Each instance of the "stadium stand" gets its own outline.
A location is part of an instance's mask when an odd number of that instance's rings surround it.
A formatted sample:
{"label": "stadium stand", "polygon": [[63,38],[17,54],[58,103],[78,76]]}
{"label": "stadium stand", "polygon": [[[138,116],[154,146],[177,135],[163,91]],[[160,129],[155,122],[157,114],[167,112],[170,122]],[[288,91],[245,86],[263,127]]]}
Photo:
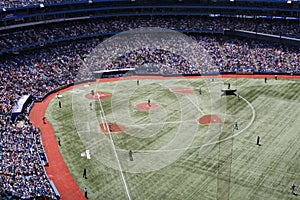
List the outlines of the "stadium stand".
{"label": "stadium stand", "polygon": [[1,197],[9,199],[35,199],[39,197],[43,197],[47,199],[57,199],[57,198],[51,186],[42,164],[42,159],[41,156],[36,144],[40,144],[40,134],[39,130],[33,127],[29,122],[25,115],[18,123],[11,124],[5,119],[1,119],[1,139],[0,143],[1,149]]}
{"label": "stadium stand", "polygon": [[62,40],[67,40],[85,38],[99,36],[106,34],[112,35],[116,33],[142,27],[157,27],[176,30],[178,31],[207,33],[220,32],[232,29],[253,31],[263,33],[287,36],[300,37],[300,27],[299,21],[282,24],[282,21],[265,21],[241,20],[226,18],[221,18],[191,17],[155,17],[151,18],[147,17],[129,17],[125,18],[94,19],[50,24],[18,29],[11,32],[0,34],[0,52],[4,50],[35,45],[42,45],[49,43],[58,42]]}
{"label": "stadium stand", "polygon": [[[0,169],[0,191],[2,199],[36,199],[40,197],[47,199],[60,199],[59,193],[52,181],[47,176],[44,168],[48,163],[47,155],[45,154],[39,130],[30,123],[27,117],[29,109],[26,110],[14,120],[11,116],[13,108],[21,97],[25,95],[31,95],[34,100],[42,100],[47,93],[60,86],[92,78],[92,73],[87,69],[87,73],[82,76],[79,71],[84,67],[83,62],[87,55],[108,36],[131,29],[143,27],[158,27],[176,30],[189,34],[197,43],[205,49],[212,59],[212,65],[205,68],[197,68],[182,56],[165,50],[145,48],[134,50],[105,63],[94,70],[112,70],[128,68],[143,68],[142,72],[154,71],[160,74],[183,74],[252,72],[259,73],[300,73],[300,47],[277,43],[265,42],[236,37],[232,38],[224,35],[224,30],[243,30],[283,36],[300,37],[299,19],[268,18],[266,14],[273,13],[280,6],[285,9],[298,9],[297,5],[287,5],[285,1],[273,2],[264,1],[259,3],[257,7],[264,5],[266,9],[265,18],[261,16],[256,18],[238,17],[231,17],[235,12],[226,17],[227,8],[221,7],[225,10],[222,16],[215,16],[207,17],[212,14],[190,16],[174,15],[162,16],[165,12],[176,12],[169,8],[151,10],[161,14],[152,16],[112,16],[105,18],[86,18],[47,23],[47,11],[31,10],[30,5],[34,9],[42,3],[46,5],[57,5],[48,9],[52,12],[59,10],[62,5],[66,17],[69,4],[76,11],[76,3],[88,3],[82,0],[65,1],[59,0],[16,0],[14,1],[0,1],[1,14],[0,43],[0,90],[1,94],[0,115],[1,132],[0,149],[1,164]],[[298,16],[298,11],[281,10],[282,12],[276,11],[277,16],[289,15]],[[207,5],[229,6],[228,2],[213,3],[209,1],[205,1]],[[248,15],[255,13],[241,8],[237,13]],[[19,18],[8,21],[9,18],[19,14],[18,9],[25,13],[25,17],[20,14]],[[127,11],[139,14],[145,10],[138,8]],[[62,15],[54,15],[48,19],[54,21]],[[27,16],[35,12],[40,17],[32,18]],[[248,6],[256,6],[254,2],[249,2]],[[28,6],[28,11],[21,10]],[[234,5],[239,7],[239,1]],[[82,16],[78,14],[73,15],[77,17]],[[38,20],[41,24],[35,24]],[[187,4],[192,2],[187,0]]]}

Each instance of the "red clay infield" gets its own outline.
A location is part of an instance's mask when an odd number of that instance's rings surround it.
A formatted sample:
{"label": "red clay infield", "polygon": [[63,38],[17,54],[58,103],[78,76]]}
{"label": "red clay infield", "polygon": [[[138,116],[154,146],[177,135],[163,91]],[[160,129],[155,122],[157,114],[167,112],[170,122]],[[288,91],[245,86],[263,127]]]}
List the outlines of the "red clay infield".
{"label": "red clay infield", "polygon": [[149,107],[148,103],[138,103],[140,104],[136,104],[135,107],[136,108],[139,110],[144,111],[154,110],[155,109],[159,107],[159,105],[155,103],[151,103]]}
{"label": "red clay infield", "polygon": [[206,114],[208,115],[203,115],[203,116],[198,119],[200,120],[198,120],[200,124],[214,124],[223,123],[222,119],[217,115],[213,114]]}
{"label": "red clay infield", "polygon": [[[115,124],[117,123],[108,123],[108,126],[110,130],[110,132],[121,132],[125,131],[126,127],[121,125]],[[106,134],[108,133],[107,126],[104,124],[100,124],[101,131]]]}
{"label": "red clay infield", "polygon": [[173,88],[169,90],[172,92],[182,94],[192,94],[193,92],[194,91],[190,88]]}
{"label": "red clay infield", "polygon": [[111,93],[107,92],[95,92],[93,96],[91,93],[85,95],[86,98],[93,100],[98,100],[99,98],[102,99],[110,98],[112,95]]}

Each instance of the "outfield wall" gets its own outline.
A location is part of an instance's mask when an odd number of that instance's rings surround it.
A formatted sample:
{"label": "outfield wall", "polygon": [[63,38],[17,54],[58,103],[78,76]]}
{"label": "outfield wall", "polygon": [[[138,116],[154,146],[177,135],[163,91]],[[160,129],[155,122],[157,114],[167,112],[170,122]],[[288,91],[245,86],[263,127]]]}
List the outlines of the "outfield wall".
{"label": "outfield wall", "polygon": [[290,72],[286,73],[282,72],[275,73],[269,72],[262,73],[258,72],[234,72],[206,73],[185,74],[172,74],[152,73],[140,73],[140,72],[136,70],[134,71],[130,70],[130,73],[126,73],[126,70],[110,70],[106,71],[101,71],[101,73],[94,73],[96,79],[101,78],[113,78],[120,77],[137,75],[138,76],[151,76],[172,77],[180,77],[185,76],[183,77],[203,76],[203,77],[210,76],[219,76],[217,75],[225,76],[229,75],[231,76],[233,75],[238,76],[245,75],[251,77],[251,76],[256,77],[257,75],[262,76],[273,76],[273,78],[276,74],[278,76],[291,77],[295,77],[300,76],[300,73],[296,73]]}
{"label": "outfield wall", "polygon": [[92,82],[96,82],[96,79],[87,79],[89,80],[85,80],[77,82],[64,85],[58,87],[50,91],[45,94],[44,94],[42,98],[35,98],[35,102],[41,102],[47,97],[52,94],[56,92],[58,92],[63,89],[67,88],[71,86],[78,85],[84,83]]}
{"label": "outfield wall", "polygon": [[64,85],[58,87],[44,94],[42,98],[35,98],[35,102],[41,102],[50,95],[63,89],[67,88],[71,86],[82,84],[82,83],[95,82],[99,79],[104,78],[112,78],[129,77],[133,76],[140,77],[160,77],[164,78],[171,77],[175,77],[196,78],[201,78],[215,77],[215,76],[223,78],[275,78],[275,74],[279,80],[283,78],[286,79],[292,78],[290,79],[300,79],[300,74],[288,73],[268,73],[246,72],[228,72],[200,74],[183,74],[185,75],[177,74],[150,74],[140,73],[142,74],[133,73],[127,74],[117,70],[115,71],[110,71],[109,73],[103,72],[102,72],[100,76],[95,76],[98,78],[96,79],[90,79],[77,82]]}

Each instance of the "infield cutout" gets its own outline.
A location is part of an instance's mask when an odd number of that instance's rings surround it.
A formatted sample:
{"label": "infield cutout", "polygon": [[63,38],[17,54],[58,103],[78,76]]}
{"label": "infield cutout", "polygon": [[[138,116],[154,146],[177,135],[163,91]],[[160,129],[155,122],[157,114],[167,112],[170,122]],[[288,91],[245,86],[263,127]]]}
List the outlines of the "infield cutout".
{"label": "infield cutout", "polygon": [[206,114],[208,115],[203,115],[203,116],[198,119],[200,120],[198,120],[200,124],[218,124],[223,123],[222,119],[217,115],[213,114]]}
{"label": "infield cutout", "polygon": [[174,93],[185,94],[193,94],[193,90],[190,88],[173,88],[169,90]]}
{"label": "infield cutout", "polygon": [[[114,133],[119,132],[124,132],[126,128],[125,126],[116,124],[117,123],[107,123],[108,126],[105,125],[107,124],[102,124],[104,123],[100,124],[100,128],[103,133],[108,134],[109,132]],[[107,127],[109,127],[109,131],[108,131]]]}
{"label": "infield cutout", "polygon": [[91,100],[106,99],[111,97],[112,95],[111,93],[107,92],[94,92],[94,95],[93,95],[90,93],[85,95],[85,97]]}
{"label": "infield cutout", "polygon": [[159,105],[155,103],[151,103],[149,106],[148,103],[138,103],[140,104],[136,104],[135,107],[137,109],[143,111],[148,111],[157,109],[159,106]]}
{"label": "infield cutout", "polygon": [[[175,80],[158,83],[146,80],[138,83],[136,79],[145,79],[141,77],[128,77],[128,83],[122,81],[132,74],[130,69],[123,77],[114,80],[123,80],[100,88],[95,86],[86,89],[86,93],[79,94],[80,98],[73,96],[73,103],[74,121],[82,121],[82,112],[86,112],[87,106],[84,95],[90,92],[87,90],[106,91],[111,92],[113,87],[113,96],[105,101],[111,101],[109,105],[104,105],[100,113],[102,122],[98,119],[98,113],[89,112],[89,120],[97,121],[96,125],[99,130],[100,123],[104,129],[100,135],[95,131],[90,133],[108,142],[94,143],[94,137],[86,137],[83,132],[81,137],[85,139],[83,142],[86,147],[96,154],[95,159],[103,164],[120,172],[121,177],[124,177],[126,172],[133,173],[144,173],[159,170],[177,161],[194,143],[194,139],[198,131],[198,123],[186,122],[191,119],[198,120],[202,112],[194,108],[198,106],[198,94],[196,97],[196,90],[191,81],[185,82]],[[213,59],[205,47],[192,38],[184,34],[171,30],[152,27],[144,27],[120,33],[108,38],[94,48],[84,61],[80,77],[86,77],[93,71],[109,70],[111,66],[116,66],[116,62],[124,63],[125,67],[133,65],[126,60],[127,55],[135,60],[136,67],[143,67],[147,70],[157,70],[152,66],[158,66],[158,72],[179,74],[196,72],[203,73],[216,69]],[[145,151],[148,153],[135,153],[136,149],[123,145],[119,146],[118,138],[105,137],[104,132],[108,128],[105,114],[106,106],[111,106],[107,116],[116,123],[126,126],[126,133],[134,138],[146,138],[150,140],[158,134],[162,134],[170,130],[170,134],[166,134],[154,144]],[[209,94],[207,103],[219,103],[216,98],[222,100],[222,105],[226,105],[219,95],[219,85],[224,86],[218,81],[212,85],[209,79],[203,79],[207,84]],[[140,57],[135,57],[135,52],[140,51],[159,56],[162,51],[167,60],[154,60],[150,59],[145,63],[140,63]],[[168,115],[174,112],[171,119],[182,121],[182,123],[165,126],[165,121],[169,119]],[[211,105],[211,113],[222,113],[225,106]],[[128,155],[129,149],[134,150],[134,159],[139,162],[130,162]],[[123,184],[130,200],[130,195],[125,178],[122,178]],[[147,104],[147,98],[156,98],[151,104]],[[106,82],[111,79],[101,79],[96,82]],[[172,102],[172,106],[165,106],[164,102]],[[179,57],[175,62],[168,57]],[[155,97],[152,92],[148,92],[148,88],[155,92]],[[80,106],[79,100],[83,101],[84,106]],[[178,77],[168,77],[168,79],[177,79]],[[191,47],[189,51],[186,51],[186,46]],[[136,122],[147,123],[143,126]],[[132,124],[140,125],[132,128]],[[152,54],[153,50],[159,54]],[[206,140],[215,139],[207,137]],[[152,76],[160,79],[160,76]],[[196,102],[195,105],[189,101]]]}

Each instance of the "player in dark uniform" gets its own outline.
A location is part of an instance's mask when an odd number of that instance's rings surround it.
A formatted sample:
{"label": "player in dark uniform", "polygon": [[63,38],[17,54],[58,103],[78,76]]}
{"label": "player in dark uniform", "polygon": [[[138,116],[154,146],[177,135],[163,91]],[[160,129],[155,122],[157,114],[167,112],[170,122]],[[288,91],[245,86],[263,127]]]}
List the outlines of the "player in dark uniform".
{"label": "player in dark uniform", "polygon": [[110,132],[112,132],[112,123],[108,123],[108,127]]}
{"label": "player in dark uniform", "polygon": [[257,139],[257,143],[256,143],[259,147],[260,145],[260,136],[258,136]]}
{"label": "player in dark uniform", "polygon": [[292,193],[292,194],[296,195],[295,191],[296,185],[295,187],[294,182],[291,187]]}
{"label": "player in dark uniform", "polygon": [[86,168],[84,168],[83,173],[83,178],[87,179],[86,170]]}
{"label": "player in dark uniform", "polygon": [[46,123],[46,117],[43,117],[42,120],[45,125]]}
{"label": "player in dark uniform", "polygon": [[129,160],[132,161],[133,161],[133,153],[131,149],[129,152]]}
{"label": "player in dark uniform", "polygon": [[88,198],[88,191],[86,187],[84,189],[84,195],[87,200]]}
{"label": "player in dark uniform", "polygon": [[149,97],[148,102],[148,106],[151,107],[151,102]]}
{"label": "player in dark uniform", "polygon": [[238,130],[238,124],[239,123],[235,122],[234,127],[234,129]]}

